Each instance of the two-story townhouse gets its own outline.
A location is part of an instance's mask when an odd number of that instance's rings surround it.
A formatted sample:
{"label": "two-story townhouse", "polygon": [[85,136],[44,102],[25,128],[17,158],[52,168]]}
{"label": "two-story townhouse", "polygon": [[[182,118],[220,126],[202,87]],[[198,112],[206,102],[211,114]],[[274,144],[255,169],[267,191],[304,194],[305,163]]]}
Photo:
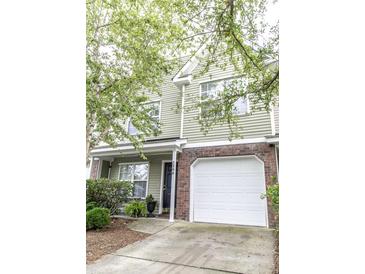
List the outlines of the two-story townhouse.
{"label": "two-story townhouse", "polygon": [[[266,199],[261,199],[261,194],[265,192],[266,186],[272,183],[272,176],[278,176],[278,160],[279,132],[278,107],[273,108],[271,112],[255,110],[248,100],[237,100],[237,113],[244,138],[229,141],[229,125],[217,125],[205,135],[202,131],[197,118],[202,110],[194,107],[197,98],[202,100],[218,91],[223,82],[236,76],[232,65],[223,70],[217,66],[212,66],[203,76],[198,73],[204,64],[196,58],[191,58],[175,75],[166,77],[161,89],[161,96],[151,95],[150,103],[153,108],[152,115],[161,121],[161,135],[148,138],[144,145],[144,150],[147,160],[142,160],[131,144],[123,143],[113,148],[109,146],[99,146],[92,151],[92,162],[90,170],[90,178],[103,177],[131,181],[134,186],[134,197],[144,199],[150,192],[158,202],[157,214],[169,211],[170,222],[176,218],[195,222],[206,222],[261,226],[273,226],[273,215]],[[132,135],[137,133],[130,122],[126,125]]]}

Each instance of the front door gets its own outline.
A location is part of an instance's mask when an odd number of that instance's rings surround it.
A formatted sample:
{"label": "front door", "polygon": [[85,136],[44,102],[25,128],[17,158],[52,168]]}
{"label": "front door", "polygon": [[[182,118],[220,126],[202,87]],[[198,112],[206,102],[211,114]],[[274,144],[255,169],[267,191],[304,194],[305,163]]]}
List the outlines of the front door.
{"label": "front door", "polygon": [[[172,167],[172,163],[165,163],[164,170],[164,176],[163,195],[163,207],[164,209],[168,209],[170,208],[171,190],[171,183],[172,175],[171,177]],[[175,189],[175,209],[176,207],[176,194],[177,192],[175,187]],[[176,177],[177,179],[177,164],[176,166]],[[175,181],[176,182],[178,180],[175,180]]]}

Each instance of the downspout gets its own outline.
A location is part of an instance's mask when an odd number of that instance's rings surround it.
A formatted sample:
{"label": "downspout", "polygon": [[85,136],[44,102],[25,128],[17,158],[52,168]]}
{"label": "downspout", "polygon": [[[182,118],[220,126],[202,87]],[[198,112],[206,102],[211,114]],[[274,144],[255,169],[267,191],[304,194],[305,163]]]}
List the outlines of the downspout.
{"label": "downspout", "polygon": [[276,134],[275,125],[274,108],[273,104],[272,103],[271,106],[270,117],[271,123],[271,127],[272,135],[274,136]]}
{"label": "downspout", "polygon": [[275,145],[275,157],[276,161],[277,177],[278,182],[279,180],[279,158],[278,153],[279,145]]}
{"label": "downspout", "polygon": [[170,211],[169,222],[174,222],[175,201],[176,183],[176,164],[177,152],[175,148],[172,153],[172,161],[171,180],[171,187],[170,206]]}
{"label": "downspout", "polygon": [[184,118],[184,109],[185,93],[185,84],[183,84],[182,87],[182,94],[181,111],[181,120],[180,127],[181,125],[180,132],[180,138],[183,138],[183,134]]}

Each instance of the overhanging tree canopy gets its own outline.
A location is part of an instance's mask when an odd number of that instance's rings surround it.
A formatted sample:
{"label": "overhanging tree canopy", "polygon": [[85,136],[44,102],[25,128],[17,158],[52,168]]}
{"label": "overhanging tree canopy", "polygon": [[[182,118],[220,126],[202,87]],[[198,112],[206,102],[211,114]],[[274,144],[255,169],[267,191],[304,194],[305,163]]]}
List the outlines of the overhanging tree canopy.
{"label": "overhanging tree canopy", "polygon": [[[148,114],[148,109],[143,103],[149,100],[146,91],[157,94],[164,77],[178,68],[178,57],[182,55],[193,56],[203,44],[205,48],[203,73],[219,60],[227,60],[220,66],[224,67],[229,63],[233,64],[237,73],[246,80],[226,88],[211,105],[209,118],[200,120],[203,129],[208,130],[217,123],[227,122],[230,126],[232,136],[238,132],[235,128],[237,118],[232,110],[234,102],[240,97],[249,97],[251,101],[259,103],[268,111],[278,94],[279,76],[278,66],[270,65],[278,62],[278,26],[269,26],[264,22],[267,0],[144,0],[92,0],[87,2],[87,128],[86,132],[87,148],[87,159],[92,148],[100,142],[104,142],[114,146],[121,139],[130,141],[140,153],[144,137],[159,133],[153,120]],[[129,135],[124,123],[129,119],[133,120],[134,127],[142,134],[138,135]]]}

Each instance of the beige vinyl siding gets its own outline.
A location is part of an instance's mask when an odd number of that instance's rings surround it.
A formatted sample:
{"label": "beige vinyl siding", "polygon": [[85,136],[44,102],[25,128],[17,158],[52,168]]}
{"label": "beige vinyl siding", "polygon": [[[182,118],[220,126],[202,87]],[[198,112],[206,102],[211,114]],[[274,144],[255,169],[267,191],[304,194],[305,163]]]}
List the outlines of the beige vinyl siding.
{"label": "beige vinyl siding", "polygon": [[160,100],[161,102],[160,116],[161,128],[162,133],[156,137],[151,137],[145,138],[148,140],[179,137],[180,133],[181,111],[177,109],[177,105],[181,103],[181,91],[176,87],[172,81],[173,75],[170,75],[165,78],[164,82],[161,86],[161,98],[156,94],[149,95],[151,101],[155,101]]}
{"label": "beige vinyl siding", "polygon": [[110,176],[111,179],[119,179],[119,163],[128,163],[149,162],[149,172],[147,190],[147,194],[152,194],[155,199],[158,203],[156,207],[156,211],[157,213],[160,201],[160,192],[161,174],[162,160],[171,161],[172,155],[170,154],[166,154],[162,155],[155,155],[147,156],[147,160],[144,160],[138,157],[129,157],[115,158],[112,165]]}
{"label": "beige vinyl siding", "polygon": [[[202,82],[211,81],[228,78],[234,76],[234,71],[233,66],[228,66],[225,71],[213,64],[208,72],[202,76],[195,77],[190,85],[186,86],[185,93],[185,105],[184,120],[183,137],[188,139],[188,143],[206,142],[213,141],[221,141],[228,140],[229,134],[229,128],[227,124],[216,126],[205,135],[201,131],[197,118],[199,114],[199,110],[196,108],[191,109],[194,104],[199,100],[200,90],[200,83]],[[245,116],[244,115],[240,116],[238,125],[240,129],[240,134],[245,138],[252,138],[263,137],[271,134],[271,127],[270,114],[265,111],[257,111]],[[200,64],[193,73],[197,74],[203,64]]]}

